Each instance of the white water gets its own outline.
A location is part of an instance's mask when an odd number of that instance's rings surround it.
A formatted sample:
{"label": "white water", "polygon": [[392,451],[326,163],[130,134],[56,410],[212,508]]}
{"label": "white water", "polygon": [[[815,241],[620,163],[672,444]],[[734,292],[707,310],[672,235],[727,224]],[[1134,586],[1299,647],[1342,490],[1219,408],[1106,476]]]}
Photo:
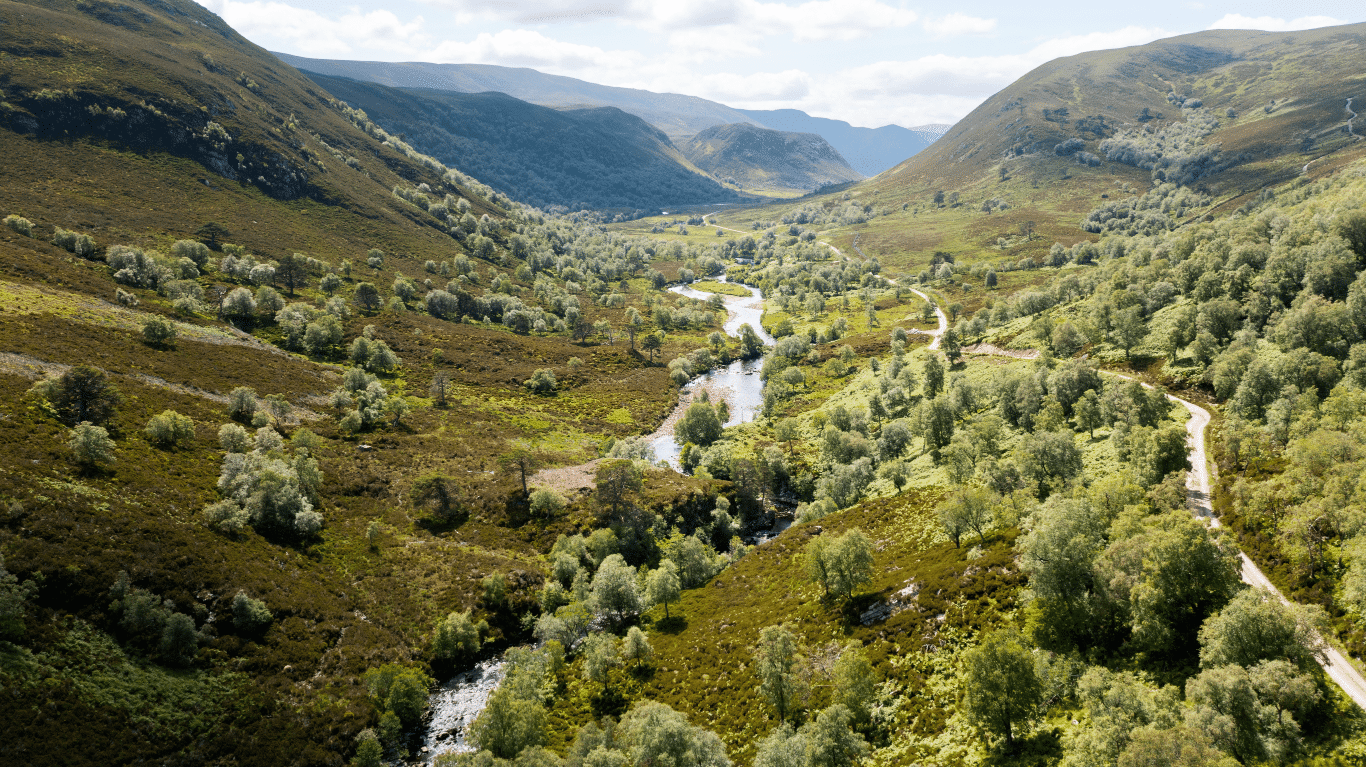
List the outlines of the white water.
{"label": "white water", "polygon": [[475,749],[465,740],[468,728],[485,706],[490,696],[502,681],[504,662],[500,657],[480,662],[468,671],[458,674],[439,687],[429,698],[430,716],[423,744],[426,750],[421,756],[424,762],[431,762],[438,754],[453,752],[470,752]]}

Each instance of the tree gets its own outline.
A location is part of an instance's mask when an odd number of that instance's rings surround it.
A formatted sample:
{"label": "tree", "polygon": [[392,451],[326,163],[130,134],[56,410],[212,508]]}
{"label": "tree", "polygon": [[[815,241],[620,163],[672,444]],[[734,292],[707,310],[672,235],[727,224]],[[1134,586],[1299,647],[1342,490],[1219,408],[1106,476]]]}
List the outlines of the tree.
{"label": "tree", "polygon": [[382,299],[376,286],[369,282],[361,282],[356,285],[353,296],[353,300],[362,311],[369,312],[374,312],[382,305]]}
{"label": "tree", "polygon": [[1227,603],[1239,585],[1240,560],[1236,549],[1211,533],[1202,523],[1183,511],[1175,511],[1160,517],[1157,529],[1145,534],[1142,575],[1131,591],[1134,637],[1140,645],[1158,652],[1186,652],[1195,646],[1198,631],[1205,619]]}
{"label": "tree", "polygon": [[450,379],[449,374],[439,369],[434,375],[429,391],[433,397],[437,406],[444,408],[453,389]]}
{"label": "tree", "polygon": [[174,447],[178,445],[193,441],[195,433],[194,424],[190,418],[168,409],[150,419],[145,428],[144,432],[150,442],[165,447]]}
{"label": "tree", "polygon": [[739,332],[741,351],[741,357],[745,359],[750,359],[755,358],[761,355],[763,350],[764,345],[762,340],[754,329],[747,323],[740,325]]}
{"label": "tree", "polygon": [[539,699],[528,699],[517,696],[511,686],[503,685],[490,696],[484,709],[469,727],[469,738],[476,747],[489,751],[498,759],[513,759],[527,748],[544,744],[546,738],[547,716]]}
{"label": "tree", "polygon": [[1043,695],[1043,688],[1035,672],[1034,657],[1014,632],[1001,630],[986,635],[978,646],[964,653],[963,668],[964,710],[970,721],[983,730],[1004,738],[1008,748],[1013,749],[1016,734],[1026,729],[1035,716]]}
{"label": "tree", "polygon": [[989,269],[985,276],[985,285],[987,289],[995,289],[998,284],[998,277],[996,271],[993,269]]}
{"label": "tree", "polygon": [[701,447],[709,446],[721,437],[723,430],[722,422],[716,413],[716,409],[708,402],[697,401],[690,405],[684,415],[676,424],[674,439],[680,445],[691,443]]}
{"label": "tree", "polygon": [[953,407],[943,396],[938,396],[926,403],[921,410],[920,424],[927,449],[937,455],[938,451],[950,444],[953,438],[955,426],[955,421]]}
{"label": "tree", "polygon": [[690,724],[685,716],[662,703],[651,701],[643,701],[635,703],[622,719],[616,730],[618,743],[626,753],[631,765],[672,765],[676,767],[732,767],[724,745],[718,736],[711,732]]}
{"label": "tree", "polygon": [[1086,429],[1089,437],[1093,437],[1095,429],[1105,425],[1099,398],[1094,389],[1088,389],[1074,406],[1074,418],[1078,429]]}
{"label": "tree", "polygon": [[82,422],[72,429],[67,443],[78,463],[87,468],[97,468],[114,463],[114,444],[103,427],[96,426],[88,422]]}
{"label": "tree", "polygon": [[822,535],[814,538],[808,543],[805,558],[807,578],[822,586],[826,596],[847,599],[861,586],[871,581],[872,569],[872,551],[871,542],[859,528],[854,528],[837,538],[828,542]]}
{"label": "tree", "polygon": [[640,612],[641,604],[637,586],[635,569],[629,566],[620,554],[612,554],[604,559],[593,578],[591,590],[592,603],[597,611],[604,614],[612,623],[619,624],[627,618]]}
{"label": "tree", "polygon": [[943,389],[944,385],[945,369],[938,355],[931,353],[924,363],[925,393],[927,398],[935,398]]}
{"label": "tree", "polygon": [[251,387],[236,387],[229,393],[228,414],[230,418],[246,423],[250,423],[258,409],[258,401],[256,392]]}
{"label": "tree", "polygon": [[870,705],[875,700],[876,686],[876,676],[864,650],[857,642],[851,642],[844,649],[836,661],[833,671],[833,685],[835,702],[848,708],[856,722],[865,723],[870,720]]}
{"label": "tree", "polygon": [[652,364],[655,353],[662,347],[663,341],[663,333],[657,330],[656,332],[648,333],[642,338],[641,345],[649,354],[649,359]]}
{"label": "tree", "polygon": [[197,635],[193,619],[182,613],[174,613],[168,618],[161,635],[159,645],[159,654],[168,665],[185,666],[193,662],[197,651]]}
{"label": "tree", "polygon": [[117,389],[110,383],[107,375],[102,371],[86,365],[80,365],[70,369],[57,380],[50,402],[63,423],[72,427],[85,421],[98,426],[110,420],[122,398]]}
{"label": "tree", "polygon": [[649,661],[653,651],[646,635],[639,627],[631,626],[622,644],[621,653],[623,659],[632,662],[637,668]]}
{"label": "tree", "polygon": [[142,325],[142,333],[145,342],[152,346],[163,347],[171,345],[175,340],[177,333],[175,324],[159,316],[152,316]]}
{"label": "tree", "polygon": [[532,392],[538,394],[549,394],[555,391],[557,384],[557,380],[553,370],[547,368],[538,369],[533,373],[532,377],[524,382],[524,386]]}
{"label": "tree", "polygon": [[979,487],[968,487],[956,491],[940,506],[938,514],[941,523],[957,548],[963,534],[970,529],[979,535],[979,542],[984,545],[984,532],[991,524],[995,509],[999,505],[1000,499],[994,496],[989,489]]}
{"label": "tree", "polygon": [[754,651],[755,672],[761,681],[757,691],[776,711],[780,722],[784,721],[799,710],[806,686],[799,673],[804,660],[800,654],[796,635],[784,625],[766,627],[761,630],[759,642]]}
{"label": "tree", "polygon": [[609,508],[613,518],[618,519],[622,517],[632,495],[642,487],[641,473],[630,459],[607,459],[600,463],[595,473],[595,484],[597,496],[600,502]]}
{"label": "tree", "polygon": [[1286,661],[1264,661],[1251,668],[1232,665],[1208,669],[1186,682],[1186,698],[1193,705],[1188,721],[1222,748],[1244,763],[1271,761],[1283,763],[1300,748],[1302,738],[1299,721],[1305,721],[1310,709],[1319,700],[1319,692],[1311,676],[1303,673]]}
{"label": "tree", "polygon": [[1130,357],[1132,349],[1145,339],[1149,331],[1142,318],[1142,306],[1135,305],[1117,313],[1115,318],[1111,336],[1114,343],[1125,351],[1127,361]]}
{"label": "tree", "polygon": [[429,508],[439,518],[448,519],[454,514],[456,505],[454,482],[450,477],[437,473],[429,473],[418,478],[414,483],[411,490],[411,496],[415,503]]}
{"label": "tree", "polygon": [[276,275],[283,283],[289,295],[293,296],[297,288],[305,286],[307,282],[308,272],[308,258],[298,253],[292,253],[281,258],[277,267]]}
{"label": "tree", "polygon": [[18,638],[24,631],[24,616],[27,611],[27,602],[38,592],[38,584],[31,580],[19,581],[18,577],[8,572],[5,567],[3,557],[0,557],[0,638]]}
{"label": "tree", "polygon": [[452,612],[438,622],[435,629],[433,641],[433,654],[437,659],[448,660],[473,657],[478,651],[480,646],[480,627],[472,620],[470,610],[462,612]]}
{"label": "tree", "polygon": [[536,454],[525,448],[518,447],[499,458],[500,467],[505,471],[510,473],[515,472],[519,477],[524,498],[529,493],[528,484],[529,477],[534,474],[541,464],[541,460]]}
{"label": "tree", "polygon": [[954,329],[950,328],[945,331],[941,338],[941,346],[951,366],[957,363],[962,355],[961,346],[958,335]]}
{"label": "tree", "polygon": [[1128,744],[1118,756],[1117,767],[1238,767],[1239,763],[1231,757],[1219,750],[1203,732],[1186,725],[1181,725],[1170,729],[1151,726],[1140,728],[1133,732]]}
{"label": "tree", "polygon": [[1252,666],[1263,660],[1286,660],[1307,672],[1323,659],[1325,651],[1321,636],[1328,626],[1328,617],[1319,605],[1286,604],[1275,594],[1255,587],[1242,591],[1218,613],[1205,621],[1199,632],[1201,666],[1208,668],[1227,665]]}
{"label": "tree", "polygon": [[260,635],[273,621],[274,617],[264,602],[248,597],[244,591],[239,591],[232,600],[233,625],[238,632],[247,636]]}
{"label": "tree", "polygon": [[594,633],[587,636],[581,651],[583,659],[582,674],[585,679],[606,685],[609,672],[621,663],[621,654],[616,637],[605,633]]}
{"label": "tree", "polygon": [[565,499],[552,489],[539,488],[532,491],[530,497],[530,510],[533,516],[540,518],[550,518],[560,513],[565,505]]}
{"label": "tree", "polygon": [[678,599],[681,593],[681,586],[677,571],[677,567],[671,559],[662,559],[659,567],[651,571],[646,578],[646,598],[649,604],[660,604],[664,605],[666,620],[669,616],[668,604]]}
{"label": "tree", "polygon": [[231,232],[225,227],[220,224],[211,221],[204,224],[196,230],[195,235],[206,245],[211,249],[218,250],[223,240],[231,235]]}

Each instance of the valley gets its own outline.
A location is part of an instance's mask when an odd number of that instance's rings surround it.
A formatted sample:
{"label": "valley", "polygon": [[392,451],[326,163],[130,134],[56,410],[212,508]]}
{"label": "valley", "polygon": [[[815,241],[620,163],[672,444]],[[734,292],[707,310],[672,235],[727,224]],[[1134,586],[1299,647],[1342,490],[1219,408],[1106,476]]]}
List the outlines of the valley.
{"label": "valley", "polygon": [[1051,60],[989,98],[946,132],[857,128],[792,110],[742,110],[692,97],[604,86],[507,67],[308,59],[270,53],[188,0],[0,2],[0,626],[0,764],[433,765],[444,767],[1334,766],[1366,759],[1366,206],[1366,151],[1353,127],[1366,24],[1277,33],[1217,30]]}

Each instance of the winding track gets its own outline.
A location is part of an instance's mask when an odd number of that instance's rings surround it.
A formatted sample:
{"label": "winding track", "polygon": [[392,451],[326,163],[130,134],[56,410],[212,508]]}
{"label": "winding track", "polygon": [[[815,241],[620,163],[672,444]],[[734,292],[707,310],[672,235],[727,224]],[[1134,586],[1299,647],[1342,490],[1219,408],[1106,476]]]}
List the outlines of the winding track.
{"label": "winding track", "polygon": [[1346,100],[1345,109],[1348,113],[1350,115],[1347,121],[1347,130],[1350,136],[1359,139],[1362,137],[1354,133],[1353,122],[1358,115],[1352,108],[1352,103],[1355,97],[1348,97]]}
{"label": "winding track", "polygon": [[[1191,414],[1186,426],[1191,467],[1186,482],[1188,503],[1193,514],[1211,528],[1222,526],[1212,510],[1209,473],[1205,442],[1205,432],[1210,420],[1210,413],[1202,407],[1168,393],[1168,399],[1182,406]],[[1340,651],[1318,637],[1321,653],[1318,661],[1325,672],[1361,709],[1366,710],[1366,680]],[[1244,553],[1240,552],[1241,566],[1241,579],[1250,586],[1261,589],[1272,594],[1284,604],[1292,604],[1269,580],[1256,564]],[[1127,380],[1135,380],[1128,376],[1112,374]],[[1153,388],[1145,383],[1144,388]]]}

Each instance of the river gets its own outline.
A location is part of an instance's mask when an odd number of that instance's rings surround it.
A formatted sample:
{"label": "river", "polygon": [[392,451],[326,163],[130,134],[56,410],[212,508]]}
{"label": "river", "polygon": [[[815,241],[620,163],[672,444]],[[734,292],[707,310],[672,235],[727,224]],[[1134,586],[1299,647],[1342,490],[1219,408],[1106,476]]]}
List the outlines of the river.
{"label": "river", "polygon": [[[649,438],[657,459],[666,461],[676,469],[682,468],[679,459],[681,448],[674,440],[674,426],[701,391],[707,391],[712,402],[726,401],[730,415],[725,427],[752,421],[762,410],[763,400],[760,374],[763,358],[748,360],[735,360],[723,368],[717,368],[691,381],[680,390],[679,405]],[[763,295],[756,287],[740,286],[751,292],[749,296],[721,295],[729,317],[722,328],[726,334],[738,338],[740,325],[749,324],[767,347],[776,342],[762,327]],[[707,300],[713,295],[685,286],[674,286],[670,291],[692,299]]]}
{"label": "river", "polygon": [[[502,680],[504,661],[498,658],[481,662],[472,669],[457,675],[441,686],[429,699],[431,714],[423,740],[422,760],[428,764],[440,753],[472,751],[465,739],[466,730],[486,704],[489,697]],[[738,360],[693,379],[682,389],[677,407],[649,438],[657,457],[680,470],[680,447],[674,441],[674,426],[700,391],[707,391],[712,402],[726,401],[731,415],[725,426],[731,426],[753,420],[761,411],[763,406],[761,372],[763,358],[749,360]],[[728,335],[738,338],[741,325],[749,323],[767,347],[776,342],[762,327],[763,297],[758,289],[741,285],[751,292],[748,296],[721,295],[729,317],[722,328]],[[792,523],[790,518],[778,518],[772,527],[749,537],[749,543],[765,543]],[[707,300],[713,295],[685,286],[674,286],[670,291],[689,298]]]}

